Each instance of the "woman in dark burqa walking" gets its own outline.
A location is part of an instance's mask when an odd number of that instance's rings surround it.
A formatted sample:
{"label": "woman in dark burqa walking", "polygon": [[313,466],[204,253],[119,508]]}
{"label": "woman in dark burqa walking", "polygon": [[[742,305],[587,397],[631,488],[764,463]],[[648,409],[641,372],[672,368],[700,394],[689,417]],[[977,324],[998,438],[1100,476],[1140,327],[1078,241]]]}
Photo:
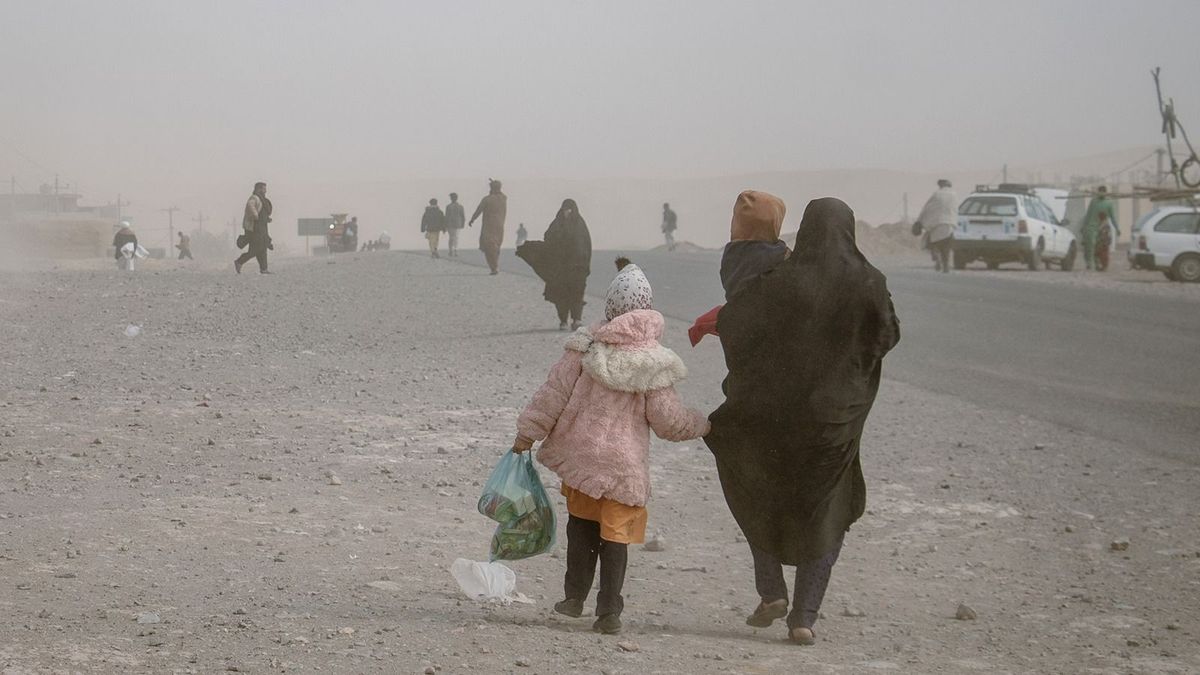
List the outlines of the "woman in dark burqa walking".
{"label": "woman in dark burqa walking", "polygon": [[[712,430],[705,440],[714,454],[727,503],[750,544],[754,560],[756,587],[762,600],[746,623],[761,628],[786,615],[790,639],[801,644],[814,643],[813,627],[846,530],[865,512],[865,486],[859,458],[860,439],[879,385],[882,358],[898,342],[900,332],[884,276],[869,263],[855,245],[853,211],[839,199],[825,198],[808,203],[791,257],[743,285],[719,312],[718,327],[729,373],[723,385],[726,400],[710,417]],[[791,612],[782,564],[797,566]]]}
{"label": "woman in dark burqa walking", "polygon": [[545,234],[545,274],[538,273],[546,280],[544,298],[555,305],[560,323],[560,330],[567,330],[568,316],[571,321],[571,331],[580,328],[587,278],[590,272],[591,242],[589,230],[573,199],[565,199]]}

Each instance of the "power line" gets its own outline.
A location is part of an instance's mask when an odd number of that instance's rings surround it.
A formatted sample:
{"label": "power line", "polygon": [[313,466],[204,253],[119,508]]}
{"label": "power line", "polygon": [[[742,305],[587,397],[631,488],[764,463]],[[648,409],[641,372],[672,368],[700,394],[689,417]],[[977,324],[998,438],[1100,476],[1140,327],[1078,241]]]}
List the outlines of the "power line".
{"label": "power line", "polygon": [[1147,155],[1139,159],[1127,166],[1123,168],[1108,174],[1108,177],[1116,177],[1155,156],[1160,151],[1156,148]]}

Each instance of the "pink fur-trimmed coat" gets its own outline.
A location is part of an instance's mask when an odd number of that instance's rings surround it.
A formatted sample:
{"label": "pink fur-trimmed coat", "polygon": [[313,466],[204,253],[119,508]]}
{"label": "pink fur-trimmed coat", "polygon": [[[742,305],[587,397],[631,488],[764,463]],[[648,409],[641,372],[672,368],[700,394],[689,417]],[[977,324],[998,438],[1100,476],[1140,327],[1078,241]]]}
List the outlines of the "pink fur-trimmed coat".
{"label": "pink fur-trimmed coat", "polygon": [[547,379],[517,420],[518,433],[527,440],[543,441],[536,458],[556,473],[566,484],[594,498],[607,498],[632,506],[644,506],[650,497],[649,450],[650,429],[663,439],[677,442],[700,438],[709,427],[705,414],[683,406],[673,386],[687,376],[685,365],[675,353],[659,344],[666,323],[661,314],[653,310],[635,310],[579,331],[567,340],[563,357],[553,366]]}

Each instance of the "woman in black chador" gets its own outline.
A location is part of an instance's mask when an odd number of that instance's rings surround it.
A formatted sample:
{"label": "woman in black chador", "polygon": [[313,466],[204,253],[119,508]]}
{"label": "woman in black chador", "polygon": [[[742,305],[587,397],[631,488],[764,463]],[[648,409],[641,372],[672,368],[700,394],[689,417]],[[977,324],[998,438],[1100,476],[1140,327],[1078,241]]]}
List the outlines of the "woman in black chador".
{"label": "woman in black chador", "polygon": [[545,282],[544,298],[555,305],[560,323],[559,330],[566,330],[570,318],[572,331],[581,327],[582,311],[587,278],[590,272],[591,242],[589,230],[573,199],[566,199],[544,235],[544,242],[534,241],[526,242],[518,248],[517,255],[526,261]]}
{"label": "woman in black chador", "polygon": [[[853,211],[840,200],[829,198],[810,201],[799,229],[794,252],[787,259],[739,287],[720,311],[717,326],[729,373],[723,385],[726,401],[710,416],[712,430],[705,440],[714,454],[725,497],[751,548],[760,603],[746,623],[761,628],[786,615],[790,639],[801,644],[813,644],[813,626],[846,531],[865,511],[865,486],[858,453],[863,429],[878,390],[883,356],[898,342],[900,332],[884,276],[867,261],[855,244]],[[791,610],[781,564],[797,566]]]}

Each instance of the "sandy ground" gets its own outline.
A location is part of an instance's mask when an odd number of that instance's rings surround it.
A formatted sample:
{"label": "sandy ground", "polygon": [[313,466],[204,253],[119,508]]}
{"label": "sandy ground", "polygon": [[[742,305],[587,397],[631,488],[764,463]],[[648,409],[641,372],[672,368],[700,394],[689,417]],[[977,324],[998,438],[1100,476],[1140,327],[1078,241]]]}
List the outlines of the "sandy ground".
{"label": "sandy ground", "polygon": [[[1196,515],[1200,467],[1146,456],[1032,419],[1007,417],[890,381],[885,382],[863,445],[870,511],[848,536],[811,649],[788,645],[783,626],[757,631],[742,622],[756,602],[749,553],[722,499],[711,456],[700,443],[654,445],[651,526],[668,544],[662,553],[632,549],[623,636],[592,634],[589,620],[555,616],[564,565],[560,552],[510,564],[535,606],[482,607],[462,597],[447,570],[457,556],[485,560],[492,524],[473,509],[482,482],[511,438],[516,414],[559,354],[562,338],[534,280],[396,252],[275,263],[273,276],[165,264],[128,275],[104,268],[4,275],[0,304],[0,672],[765,673],[803,672],[1200,673],[1200,520]],[[717,405],[724,363],[713,340],[688,349],[683,325],[672,322],[666,343],[682,353],[693,375],[680,389],[687,402],[708,411]],[[960,602],[974,609],[977,620],[955,620]],[[561,509],[555,476],[542,472]]]}

